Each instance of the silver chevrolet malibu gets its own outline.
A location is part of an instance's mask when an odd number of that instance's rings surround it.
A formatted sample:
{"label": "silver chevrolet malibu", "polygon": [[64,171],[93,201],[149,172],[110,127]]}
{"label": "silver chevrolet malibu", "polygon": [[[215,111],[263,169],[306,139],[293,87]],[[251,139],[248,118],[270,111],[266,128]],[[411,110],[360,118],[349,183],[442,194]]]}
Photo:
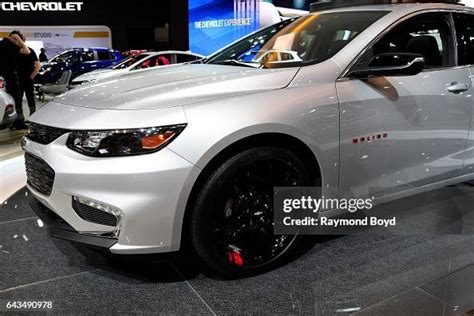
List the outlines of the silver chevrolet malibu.
{"label": "silver chevrolet malibu", "polygon": [[322,186],[324,196],[341,198],[372,197],[379,203],[474,179],[474,126],[472,121],[474,105],[474,9],[452,4],[426,3],[416,4],[339,6],[325,4],[313,6],[312,14],[282,22],[254,33],[232,44],[201,62],[144,71],[83,86],[60,96],[32,116],[29,132],[23,143],[32,207],[49,225],[51,235],[105,249],[115,254],[141,254],[173,252],[188,244],[206,266],[225,276],[243,276],[260,272],[276,265],[295,248],[298,236],[273,234],[273,187]]}

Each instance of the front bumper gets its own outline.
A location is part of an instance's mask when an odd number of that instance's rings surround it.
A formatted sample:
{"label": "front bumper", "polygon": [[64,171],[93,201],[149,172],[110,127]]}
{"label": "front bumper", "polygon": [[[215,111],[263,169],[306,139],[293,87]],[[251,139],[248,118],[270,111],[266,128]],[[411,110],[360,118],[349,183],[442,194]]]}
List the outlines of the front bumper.
{"label": "front bumper", "polygon": [[4,113],[4,115],[2,120],[0,123],[0,128],[4,128],[7,127],[16,121],[17,117],[17,114],[15,110],[14,112],[8,113]]}
{"label": "front bumper", "polygon": [[49,209],[33,196],[29,194],[29,205],[36,214],[48,227],[50,235],[54,237],[75,242],[103,250],[109,250],[113,245],[117,243],[117,239],[113,238],[90,235],[85,234],[81,234],[76,231],[60,217],[55,213]]}
{"label": "front bumper", "polygon": [[4,92],[0,92],[0,102],[4,104],[6,109],[7,104],[8,105],[13,105],[11,109],[9,110],[5,110],[3,114],[0,118],[1,119],[0,124],[0,128],[4,128],[14,123],[17,118],[17,113],[15,107],[15,103],[12,97]]}
{"label": "front bumper", "polygon": [[[51,233],[57,237],[104,248],[109,248],[111,253],[122,254],[140,254],[170,252],[179,250],[182,224],[182,219],[184,215],[183,190],[189,187],[187,179],[196,171],[196,167],[167,148],[153,154],[118,158],[92,158],[81,155],[67,148],[66,143],[69,134],[64,134],[49,145],[42,145],[26,139],[23,145],[26,152],[45,161],[55,172],[50,196],[43,195],[28,185],[38,203],[32,203],[36,210],[50,210],[67,224],[69,228],[52,226]],[[100,236],[114,236],[116,228],[86,221],[77,214],[72,205],[73,197],[88,199],[112,206],[123,214],[117,238],[104,238]]]}

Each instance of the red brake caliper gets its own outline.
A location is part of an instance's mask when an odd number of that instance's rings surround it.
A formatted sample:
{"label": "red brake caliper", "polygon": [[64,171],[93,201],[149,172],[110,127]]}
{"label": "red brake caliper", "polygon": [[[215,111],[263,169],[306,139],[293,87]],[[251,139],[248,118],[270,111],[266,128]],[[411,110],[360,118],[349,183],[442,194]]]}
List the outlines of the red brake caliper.
{"label": "red brake caliper", "polygon": [[234,246],[230,245],[228,248],[228,250],[227,254],[229,262],[237,266],[241,267],[244,265],[244,261],[241,254],[241,250],[238,248]]}

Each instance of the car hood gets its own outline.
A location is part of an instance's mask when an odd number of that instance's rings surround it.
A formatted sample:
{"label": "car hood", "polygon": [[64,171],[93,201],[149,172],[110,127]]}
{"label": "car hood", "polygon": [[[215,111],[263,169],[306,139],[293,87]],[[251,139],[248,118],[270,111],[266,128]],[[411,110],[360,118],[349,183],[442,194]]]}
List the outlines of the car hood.
{"label": "car hood", "polygon": [[105,78],[109,78],[115,75],[117,75],[124,72],[122,70],[108,69],[98,69],[100,70],[95,70],[91,72],[86,73],[77,77],[72,82],[91,81]]}
{"label": "car hood", "polygon": [[57,97],[54,102],[97,109],[116,109],[120,110],[143,109],[155,109],[179,106],[222,98],[268,90],[284,88],[289,84],[298,72],[298,68],[276,69],[256,69],[244,67],[232,66],[197,64],[166,66],[151,70],[138,71],[115,78],[96,81],[77,88]]}

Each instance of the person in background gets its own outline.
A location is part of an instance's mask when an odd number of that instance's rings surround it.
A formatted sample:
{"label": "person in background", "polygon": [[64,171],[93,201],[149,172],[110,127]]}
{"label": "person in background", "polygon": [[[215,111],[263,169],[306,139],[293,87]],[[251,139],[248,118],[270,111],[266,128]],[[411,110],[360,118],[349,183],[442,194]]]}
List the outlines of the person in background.
{"label": "person in background", "polygon": [[[18,75],[20,86],[20,98],[22,99],[24,94],[26,97],[28,105],[30,111],[30,115],[36,111],[36,106],[33,80],[41,69],[41,65],[36,54],[32,48],[29,48],[31,54],[25,55],[20,55],[18,62]],[[18,122],[19,127],[23,127],[24,122]],[[22,39],[25,43],[26,41],[25,37],[22,34]]]}
{"label": "person in background", "polygon": [[7,92],[12,96],[15,101],[15,105],[19,121],[14,124],[13,128],[25,128],[22,106],[22,100],[20,96],[20,89],[18,75],[18,60],[21,55],[29,55],[30,51],[29,49],[22,39],[20,31],[12,31],[9,36],[4,38],[0,43],[0,75],[5,79]]}
{"label": "person in background", "polygon": [[47,62],[48,60],[45,49],[43,48],[42,47],[39,55],[39,61],[42,62]]}

